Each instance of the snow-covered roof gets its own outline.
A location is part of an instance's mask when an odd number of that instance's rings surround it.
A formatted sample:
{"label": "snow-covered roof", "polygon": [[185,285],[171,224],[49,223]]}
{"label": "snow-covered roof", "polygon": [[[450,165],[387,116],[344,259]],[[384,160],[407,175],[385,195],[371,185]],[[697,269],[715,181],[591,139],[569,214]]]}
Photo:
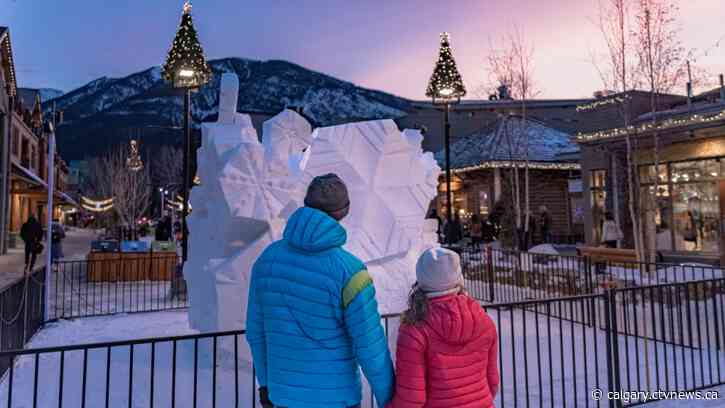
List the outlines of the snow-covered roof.
{"label": "snow-covered roof", "polygon": [[[579,147],[571,139],[571,135],[543,125],[535,121],[527,120],[514,116],[507,116],[498,120],[488,127],[467,136],[457,138],[451,145],[451,169],[460,169],[479,166],[485,163],[489,164],[498,162],[502,163],[502,167],[510,167],[510,162],[522,162],[526,160],[526,147],[527,141],[525,135],[528,135],[528,158],[529,162],[545,164],[561,162],[559,155],[579,152]],[[435,158],[441,166],[445,166],[445,152],[441,151],[435,154]],[[486,167],[496,167],[494,164]]]}

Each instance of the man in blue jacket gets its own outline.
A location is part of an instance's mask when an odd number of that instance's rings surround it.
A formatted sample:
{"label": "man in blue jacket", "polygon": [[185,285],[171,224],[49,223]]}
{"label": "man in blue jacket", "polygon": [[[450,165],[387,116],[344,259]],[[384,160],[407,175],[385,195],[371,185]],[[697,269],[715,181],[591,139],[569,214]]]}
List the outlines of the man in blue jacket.
{"label": "man in blue jacket", "polygon": [[337,222],[349,213],[350,202],[346,186],[338,176],[330,174],[314,178],[308,188],[304,204],[289,219],[282,239],[270,245],[253,265],[248,302],[246,337],[252,352],[263,407],[312,408],[359,408],[362,397],[358,366],[362,368],[380,408],[391,399],[394,387],[394,374],[386,337],[380,322],[372,279],[361,261],[342,248],[347,238],[346,230]]}

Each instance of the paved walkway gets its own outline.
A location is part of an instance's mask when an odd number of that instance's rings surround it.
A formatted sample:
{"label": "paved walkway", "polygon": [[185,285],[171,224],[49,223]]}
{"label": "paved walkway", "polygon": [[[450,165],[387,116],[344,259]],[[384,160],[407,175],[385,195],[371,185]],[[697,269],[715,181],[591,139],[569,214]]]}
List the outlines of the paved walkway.
{"label": "paved walkway", "polygon": [[[7,255],[0,256],[0,290],[14,283],[19,279],[23,277],[24,259],[24,248],[21,240],[20,248],[10,249]],[[77,229],[73,228],[66,231],[66,238],[63,242],[63,251],[66,259],[83,259],[90,249],[90,242],[96,238],[96,233],[92,230]],[[45,261],[45,250],[38,258],[36,262],[36,267],[42,265]],[[44,243],[47,251],[48,246]]]}

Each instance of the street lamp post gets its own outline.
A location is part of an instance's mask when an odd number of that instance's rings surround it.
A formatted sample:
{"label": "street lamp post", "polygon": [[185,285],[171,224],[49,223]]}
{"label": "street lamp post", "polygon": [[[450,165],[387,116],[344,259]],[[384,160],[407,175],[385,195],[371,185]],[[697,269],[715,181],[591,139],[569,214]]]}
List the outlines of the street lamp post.
{"label": "street lamp post", "polygon": [[163,76],[175,88],[184,89],[184,116],[183,120],[184,134],[184,144],[182,194],[183,200],[182,215],[182,261],[186,262],[188,255],[188,237],[187,220],[190,183],[190,170],[192,147],[190,123],[191,109],[191,92],[208,82],[211,76],[211,71],[206,61],[193,24],[191,13],[191,3],[187,0],[184,5],[183,12],[179,28],[175,37],[163,68]]}
{"label": "street lamp post", "polygon": [[440,46],[439,57],[428,85],[426,95],[432,98],[434,105],[443,104],[445,164],[446,206],[446,217],[447,227],[445,231],[445,243],[451,244],[451,235],[449,231],[453,220],[453,214],[451,182],[450,139],[450,124],[449,115],[451,105],[459,103],[461,97],[466,96],[466,91],[451,51],[449,33],[442,33]]}

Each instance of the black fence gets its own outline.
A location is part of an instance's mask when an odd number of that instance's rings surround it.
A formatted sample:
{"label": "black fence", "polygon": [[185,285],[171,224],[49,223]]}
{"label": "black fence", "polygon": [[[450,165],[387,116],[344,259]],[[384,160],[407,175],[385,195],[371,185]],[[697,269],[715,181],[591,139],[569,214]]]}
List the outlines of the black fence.
{"label": "black fence", "polygon": [[[45,268],[39,268],[0,291],[0,350],[12,350],[24,347],[26,343],[41,327],[44,321],[44,290]],[[10,365],[9,361],[3,359],[0,363],[0,373],[4,373]]]}
{"label": "black fence", "polygon": [[183,308],[188,306],[184,281],[177,269],[181,263],[176,254],[123,254],[111,253],[104,259],[54,262],[50,290],[49,320],[106,315],[120,313],[147,312]]}
{"label": "black fence", "polygon": [[[630,406],[650,402],[644,392],[703,390],[725,384],[725,327],[722,317],[725,312],[725,278],[651,286],[609,289],[605,293],[484,305],[498,329],[499,347],[500,390],[495,401],[497,407],[577,407]],[[11,367],[0,386],[0,406],[108,407],[111,400],[113,406],[184,407],[259,407],[250,353],[242,331],[0,352],[1,363]],[[400,322],[398,316],[384,316],[383,323],[393,355]],[[619,400],[609,400],[610,392],[641,391]],[[374,406],[368,387],[364,385],[363,407]]]}
{"label": "black fence", "polygon": [[588,257],[535,253],[494,249],[482,246],[469,246],[456,249],[460,254],[467,287],[470,293],[479,300],[487,302],[512,302],[602,293],[607,289],[637,287],[701,280],[725,278],[725,272],[721,269],[707,265],[627,262],[597,262]]}

